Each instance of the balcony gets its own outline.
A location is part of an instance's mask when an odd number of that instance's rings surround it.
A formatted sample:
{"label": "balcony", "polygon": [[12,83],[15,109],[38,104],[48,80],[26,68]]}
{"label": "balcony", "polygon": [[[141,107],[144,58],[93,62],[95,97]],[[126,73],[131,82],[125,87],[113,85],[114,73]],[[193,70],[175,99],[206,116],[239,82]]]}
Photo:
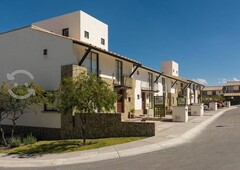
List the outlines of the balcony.
{"label": "balcony", "polygon": [[125,76],[123,76],[119,79],[121,80],[117,80],[115,79],[113,83],[115,88],[127,89],[131,89],[133,85],[133,79],[129,77]]}
{"label": "balcony", "polygon": [[148,82],[141,82],[141,87],[142,91],[150,92],[155,93],[159,91],[158,88],[158,84],[153,83],[151,84]]}

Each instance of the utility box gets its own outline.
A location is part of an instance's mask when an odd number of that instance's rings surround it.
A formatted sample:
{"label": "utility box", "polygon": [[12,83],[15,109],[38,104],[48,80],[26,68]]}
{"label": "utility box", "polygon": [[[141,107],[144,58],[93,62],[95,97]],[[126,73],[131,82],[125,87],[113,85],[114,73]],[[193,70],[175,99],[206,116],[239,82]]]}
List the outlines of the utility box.
{"label": "utility box", "polygon": [[191,116],[203,116],[204,112],[204,108],[202,103],[195,103],[191,105]]}
{"label": "utility box", "polygon": [[216,111],[217,109],[217,102],[212,102],[210,103],[209,104],[209,109],[212,110]]}
{"label": "utility box", "polygon": [[172,121],[175,122],[188,122],[188,107],[186,106],[173,106],[172,117],[173,117]]}
{"label": "utility box", "polygon": [[231,106],[231,102],[230,101],[226,101],[225,103],[226,107],[230,107]]}

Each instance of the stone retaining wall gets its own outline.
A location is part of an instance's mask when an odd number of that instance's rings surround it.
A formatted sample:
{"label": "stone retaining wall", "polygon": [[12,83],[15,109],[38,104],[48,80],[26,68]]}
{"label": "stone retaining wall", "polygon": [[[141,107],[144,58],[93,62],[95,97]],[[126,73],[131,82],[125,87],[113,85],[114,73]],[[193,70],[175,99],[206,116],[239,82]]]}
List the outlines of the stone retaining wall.
{"label": "stone retaining wall", "polygon": [[[86,128],[86,133],[87,138],[97,138],[118,137],[130,137],[145,136],[147,137],[156,135],[155,134],[155,125],[154,123],[144,122],[121,122],[121,114],[98,113],[97,113],[95,114],[87,114],[87,118],[88,124]],[[62,129],[61,133],[62,139],[75,138],[82,138],[81,126],[81,122],[80,118],[81,114],[75,114],[75,116],[74,117],[69,114],[67,115],[62,115]]]}

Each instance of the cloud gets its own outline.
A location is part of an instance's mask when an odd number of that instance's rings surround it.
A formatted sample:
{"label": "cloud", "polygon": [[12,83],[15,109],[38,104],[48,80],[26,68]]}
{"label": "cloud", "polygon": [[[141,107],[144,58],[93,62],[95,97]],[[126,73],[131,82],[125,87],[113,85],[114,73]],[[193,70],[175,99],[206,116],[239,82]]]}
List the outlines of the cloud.
{"label": "cloud", "polygon": [[219,78],[218,84],[226,84],[227,83],[227,79],[225,78],[221,78],[220,80]]}
{"label": "cloud", "polygon": [[204,85],[207,85],[208,83],[205,79],[197,78],[192,80],[194,81]]}
{"label": "cloud", "polygon": [[233,78],[233,81],[240,81],[239,79],[235,78]]}

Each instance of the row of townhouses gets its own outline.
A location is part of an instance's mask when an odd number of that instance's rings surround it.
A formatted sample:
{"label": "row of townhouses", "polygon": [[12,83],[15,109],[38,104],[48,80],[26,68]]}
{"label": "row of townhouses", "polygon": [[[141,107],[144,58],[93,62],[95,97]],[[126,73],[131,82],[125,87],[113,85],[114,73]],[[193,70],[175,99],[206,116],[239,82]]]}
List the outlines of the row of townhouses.
{"label": "row of townhouses", "polygon": [[[159,116],[160,114],[156,108],[156,103],[157,97],[162,97],[165,109],[163,115],[173,106],[177,106],[179,98],[184,99],[186,105],[193,103],[201,103],[201,91],[204,86],[198,83],[179,76],[179,71],[178,64],[173,61],[162,62],[161,70],[155,70],[146,66],[143,64],[130,58],[115,53],[108,50],[108,25],[81,11],[77,11],[72,13],[38,22],[22,28],[5,32],[0,34],[0,81],[7,81],[7,74],[12,73],[17,70],[25,70],[33,75],[33,79],[26,75],[22,74],[15,75],[16,81],[21,83],[32,81],[39,84],[46,90],[54,90],[58,88],[60,84],[62,76],[77,74],[79,71],[84,70],[89,73],[93,72],[100,78],[106,81],[111,87],[120,97],[116,102],[116,108],[115,112],[122,113],[122,119],[127,119],[131,109],[135,109],[135,115]],[[61,115],[54,112],[54,109],[46,105],[39,107],[39,113],[32,115],[24,114],[30,118],[18,120],[20,125],[24,125],[55,128],[61,127]]]}
{"label": "row of townhouses", "polygon": [[240,81],[230,81],[225,83],[227,84],[223,86],[208,86],[204,87],[203,92],[202,90],[202,95],[205,96],[223,96],[226,101],[230,101],[231,103],[232,104],[237,105],[235,104],[240,104]]}

